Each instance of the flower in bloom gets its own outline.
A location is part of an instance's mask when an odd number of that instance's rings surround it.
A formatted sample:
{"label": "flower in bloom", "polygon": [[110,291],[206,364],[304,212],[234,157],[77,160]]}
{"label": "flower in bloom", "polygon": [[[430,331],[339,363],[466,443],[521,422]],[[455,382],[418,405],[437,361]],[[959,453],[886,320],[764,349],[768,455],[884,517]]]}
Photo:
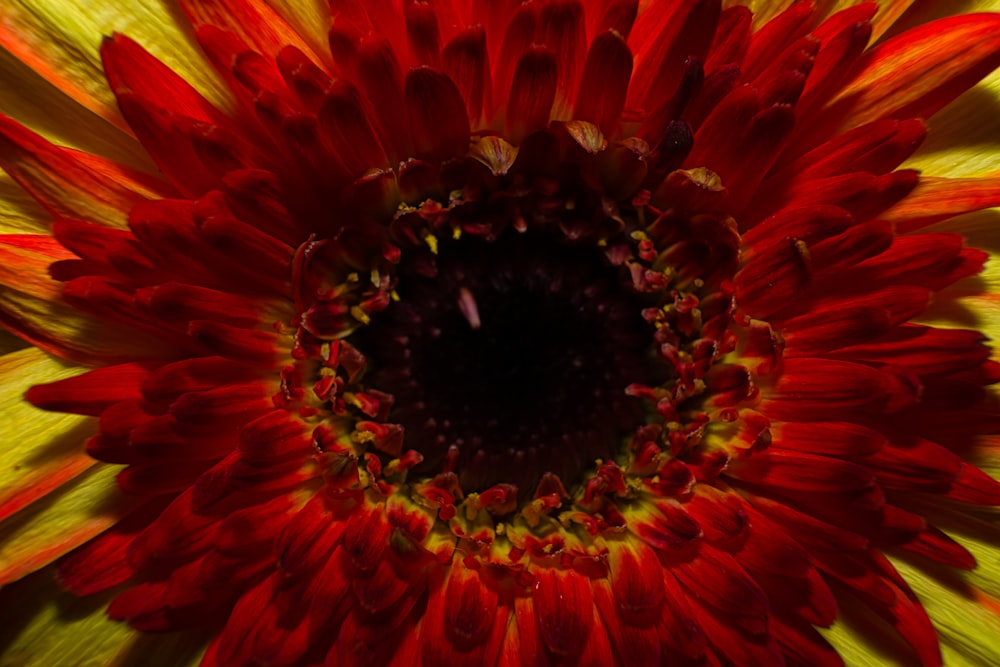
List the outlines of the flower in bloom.
{"label": "flower in bloom", "polygon": [[[399,665],[688,665],[993,664],[1000,662],[1000,572],[996,515],[1000,413],[990,387],[1000,376],[983,332],[998,331],[987,215],[964,216],[1000,204],[999,164],[981,160],[959,178],[933,132],[957,120],[941,111],[958,97],[996,106],[976,84],[1000,64],[1000,14],[948,12],[907,2],[723,2],[719,0],[331,0],[328,8],[259,0],[195,0],[121,7],[45,0],[17,0],[0,9],[0,68],[10,96],[0,100],[0,251],[0,401],[5,447],[0,475],[0,651],[4,664]],[[97,65],[91,41],[107,27]]]}

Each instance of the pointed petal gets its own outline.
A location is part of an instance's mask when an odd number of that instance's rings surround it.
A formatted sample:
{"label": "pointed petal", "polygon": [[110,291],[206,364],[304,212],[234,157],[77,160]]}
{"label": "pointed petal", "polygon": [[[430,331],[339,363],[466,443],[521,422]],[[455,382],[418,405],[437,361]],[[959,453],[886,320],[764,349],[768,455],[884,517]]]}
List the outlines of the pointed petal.
{"label": "pointed petal", "polygon": [[470,122],[461,93],[449,77],[435,70],[425,67],[412,70],[406,76],[404,91],[412,136],[418,154],[426,154],[437,160],[463,156],[469,148]]}
{"label": "pointed petal", "polygon": [[0,426],[0,441],[5,443],[4,463],[0,470],[0,521],[6,518],[81,474],[95,463],[82,451],[82,441],[93,431],[93,426],[81,417],[43,412],[23,400],[23,393],[33,383],[54,381],[77,374],[83,370],[59,362],[36,348],[28,348],[0,357],[0,412],[3,416]]}
{"label": "pointed petal", "polygon": [[50,144],[41,137],[8,118],[0,116],[0,166],[54,216],[71,217],[111,226],[122,227],[126,225],[128,211],[138,201],[169,196],[171,188],[163,182],[112,161]]}
{"label": "pointed petal", "polygon": [[837,116],[835,123],[837,127],[853,127],[880,118],[928,118],[982,78],[1000,64],[1000,15],[979,14],[950,17],[918,27],[886,42],[873,50],[866,56],[860,73],[831,104],[825,114]]}
{"label": "pointed petal", "polygon": [[294,46],[308,55],[316,63],[321,62],[309,45],[285,19],[273,9],[270,3],[259,0],[180,0],[180,5],[196,28],[205,25],[214,25],[229,31],[261,53],[273,57],[285,46]]}
{"label": "pointed petal", "polygon": [[114,0],[15,0],[4,4],[4,19],[0,27],[0,44],[56,85],[80,104],[125,129],[103,75],[98,54],[99,40],[94,37],[126,31],[138,42],[149,46],[150,51],[206,95],[213,102],[229,109],[231,96],[197,49],[183,25],[177,22],[172,3],[156,2],[123,4]]}
{"label": "pointed petal", "polygon": [[50,493],[45,503],[30,505],[15,515],[0,523],[0,584],[13,581],[42,567],[76,548],[117,522],[124,514],[124,508],[128,506],[114,481],[118,470],[116,466],[97,464],[57,490]]}

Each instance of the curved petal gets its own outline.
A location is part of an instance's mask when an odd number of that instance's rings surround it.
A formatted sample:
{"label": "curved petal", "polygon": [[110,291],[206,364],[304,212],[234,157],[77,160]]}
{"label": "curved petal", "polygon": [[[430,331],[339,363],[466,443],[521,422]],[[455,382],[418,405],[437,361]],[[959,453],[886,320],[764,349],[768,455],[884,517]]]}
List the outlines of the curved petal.
{"label": "curved petal", "polygon": [[102,36],[124,31],[148,47],[153,54],[183,76],[219,107],[232,108],[230,94],[195,46],[190,31],[179,18],[174,4],[160,0],[138,3],[124,3],[107,0],[90,1],[84,0],[15,0],[3,4],[0,25],[0,44],[80,104],[122,129],[126,129],[105,82],[98,52]]}
{"label": "curved petal", "polygon": [[23,401],[23,394],[33,383],[53,381],[76,375],[86,369],[65,365],[36,348],[28,348],[0,357],[0,413],[4,414],[0,426],[0,442],[5,443],[3,464],[0,468],[0,522],[88,469],[95,463],[83,451],[82,442],[93,430],[89,420],[81,417],[42,411]]}
{"label": "curved petal", "polygon": [[61,590],[49,568],[5,588],[0,593],[0,663],[28,667],[76,667],[80,665],[106,665],[110,667],[193,667],[199,664],[205,643],[201,635],[143,635],[123,623],[111,620],[105,610],[111,593],[94,597],[80,598]]}

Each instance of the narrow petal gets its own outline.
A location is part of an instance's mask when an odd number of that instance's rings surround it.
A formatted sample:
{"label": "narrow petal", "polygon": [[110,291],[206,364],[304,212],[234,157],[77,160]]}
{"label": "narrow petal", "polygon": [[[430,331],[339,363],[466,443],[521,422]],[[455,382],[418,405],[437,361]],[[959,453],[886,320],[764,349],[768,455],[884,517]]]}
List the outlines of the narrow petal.
{"label": "narrow petal", "polygon": [[834,122],[837,127],[852,127],[881,118],[928,118],[976,83],[1000,64],[1000,16],[981,14],[951,17],[918,27],[877,47],[866,55],[859,75],[829,107],[825,115],[838,117]]}
{"label": "narrow petal", "polygon": [[0,441],[7,443],[3,467],[0,471],[0,521],[6,518],[81,474],[94,464],[82,450],[81,443],[93,430],[93,425],[80,417],[43,412],[23,400],[23,394],[30,384],[37,382],[49,382],[75,375],[84,370],[58,362],[37,348],[29,348],[0,357],[0,411],[4,416],[0,429]]}
{"label": "narrow petal", "polygon": [[946,219],[966,213],[1000,205],[1000,178],[978,178],[958,179],[922,177],[917,187],[911,195],[884,213],[882,217],[895,223],[900,232],[910,232]]}
{"label": "narrow petal", "polygon": [[72,481],[49,494],[46,502],[29,506],[0,524],[0,582],[7,583],[39,569],[83,544],[119,521],[124,515],[123,508],[128,506],[115,483],[117,467],[98,464],[78,476]]}
{"label": "narrow petal", "polygon": [[[56,85],[80,104],[126,130],[104,79],[98,54],[99,40],[94,37],[126,31],[140,43],[149,45],[151,52],[215,102],[229,109],[231,97],[221,81],[214,76],[181,24],[175,21],[170,4],[160,2],[127,4],[106,0],[100,2],[51,0],[24,2],[16,0],[5,5],[4,21],[0,30],[0,44]],[[74,16],[74,21],[67,21],[66,16]]]}
{"label": "narrow petal", "polygon": [[299,49],[316,62],[321,62],[307,43],[291,25],[266,2],[256,0],[181,0],[180,5],[195,26],[214,25],[230,31],[261,53],[274,56],[284,47],[290,45]]}
{"label": "narrow petal", "polygon": [[91,155],[56,146],[7,117],[0,117],[0,166],[54,216],[64,216],[122,228],[126,225],[128,211],[137,201],[168,196],[172,189],[163,182],[119,164]]}

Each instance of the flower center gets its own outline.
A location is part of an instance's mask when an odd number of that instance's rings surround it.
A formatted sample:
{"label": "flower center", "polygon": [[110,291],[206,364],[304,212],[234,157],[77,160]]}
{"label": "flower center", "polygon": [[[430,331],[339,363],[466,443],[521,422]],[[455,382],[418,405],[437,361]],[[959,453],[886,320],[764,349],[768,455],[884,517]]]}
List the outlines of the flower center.
{"label": "flower center", "polygon": [[644,422],[640,401],[624,392],[631,383],[653,384],[664,369],[651,348],[653,327],[640,316],[645,303],[628,284],[627,272],[612,266],[599,249],[587,244],[570,245],[542,233],[519,233],[510,229],[494,241],[473,237],[440,243],[437,254],[427,251],[405,253],[398,269],[397,301],[375,316],[350,339],[369,359],[368,385],[395,396],[395,407],[388,417],[404,427],[408,444],[425,457],[417,472],[433,473],[454,469],[466,491],[482,490],[500,482],[515,484],[522,493],[530,492],[544,473],[553,473],[571,485],[594,460],[615,456],[625,438]]}

